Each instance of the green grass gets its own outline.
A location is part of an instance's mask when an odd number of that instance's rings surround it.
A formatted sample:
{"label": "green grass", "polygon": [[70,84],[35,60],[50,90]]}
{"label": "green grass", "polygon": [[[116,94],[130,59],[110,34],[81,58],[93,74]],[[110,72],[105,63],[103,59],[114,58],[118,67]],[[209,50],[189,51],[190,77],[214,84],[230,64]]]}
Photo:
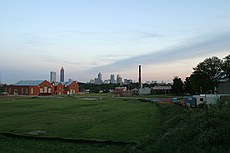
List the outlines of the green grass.
{"label": "green grass", "polygon": [[[0,99],[0,132],[7,132],[23,134],[27,134],[30,132],[39,130],[47,132],[41,136],[50,137],[58,137],[76,139],[82,138],[85,139],[108,140],[128,142],[138,142],[142,140],[147,136],[151,135],[154,136],[159,130],[162,123],[162,114],[159,107],[151,103],[142,103],[134,99],[113,98],[110,96],[105,95],[101,98],[90,99],[78,97],[69,97],[61,98],[57,97],[51,98],[15,98],[13,97]],[[1,135],[0,140],[0,150],[7,150],[3,152],[17,152],[17,148],[21,148],[25,143],[30,145],[29,149],[20,151],[18,152],[26,152],[31,150],[39,152],[40,151],[44,152],[46,147],[48,148],[47,152],[54,152],[55,149],[60,150],[59,152],[114,152],[122,152],[127,147],[121,146],[116,146],[92,145],[72,144],[61,142],[51,142],[33,141],[21,139],[7,138]],[[86,151],[78,151],[82,149]]]}
{"label": "green grass", "polygon": [[230,152],[229,148],[230,144],[230,108],[229,97],[224,97],[221,102],[216,105],[208,106],[191,110],[178,105],[166,104],[156,104],[145,102],[140,102],[138,99],[143,97],[117,97],[107,94],[101,94],[93,95],[87,94],[85,95],[80,95],[60,97],[41,98],[15,97],[0,98],[0,133],[16,133],[23,135],[36,131],[43,131],[46,133],[35,137],[55,137],[72,139],[107,140],[123,142],[134,142],[137,144],[123,145],[116,145],[114,144],[108,145],[104,143],[77,143],[65,141],[17,138],[6,137],[2,134],[0,134],[0,152],[14,152],[18,153],[40,152],[44,152],[48,153],[53,152],[62,153],[60,152],[99,153],[124,153],[128,152],[133,153],[156,153],[160,152],[169,153],[179,153],[184,152],[191,153],[195,152],[208,153],[215,153]]}

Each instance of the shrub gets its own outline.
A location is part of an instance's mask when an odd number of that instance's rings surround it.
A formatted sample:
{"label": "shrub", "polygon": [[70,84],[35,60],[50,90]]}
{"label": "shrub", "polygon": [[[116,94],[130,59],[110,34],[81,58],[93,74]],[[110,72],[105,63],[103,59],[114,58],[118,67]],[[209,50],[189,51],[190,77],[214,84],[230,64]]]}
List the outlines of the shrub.
{"label": "shrub", "polygon": [[205,103],[200,109],[197,109],[191,111],[184,109],[178,106],[170,105],[159,105],[165,113],[165,117],[161,132],[154,138],[150,138],[146,141],[145,145],[141,151],[138,152],[149,153],[157,153],[161,152],[168,153],[185,153],[183,152],[191,153],[195,152],[204,153],[230,152],[229,145],[230,147],[230,104],[226,104],[220,102],[219,104],[207,106]]}

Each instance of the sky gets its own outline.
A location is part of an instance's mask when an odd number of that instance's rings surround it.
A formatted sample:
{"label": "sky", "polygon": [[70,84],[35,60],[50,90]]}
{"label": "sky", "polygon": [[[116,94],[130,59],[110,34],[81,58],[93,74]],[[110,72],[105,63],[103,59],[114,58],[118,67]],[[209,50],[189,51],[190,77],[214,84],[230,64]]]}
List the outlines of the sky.
{"label": "sky", "polygon": [[65,68],[65,80],[70,78],[82,82],[87,82],[91,79],[95,79],[100,71],[105,79],[109,79],[110,74],[118,74],[124,78],[138,81],[138,65],[142,64],[142,76],[143,82],[148,81],[162,81],[171,82],[176,75],[184,79],[190,75],[195,67],[206,58],[216,56],[222,59],[230,53],[230,0],[169,0],[35,0],[0,0],[0,79],[2,83],[15,83],[20,80],[49,80],[51,71],[57,71],[57,80],[59,78],[61,66]]}

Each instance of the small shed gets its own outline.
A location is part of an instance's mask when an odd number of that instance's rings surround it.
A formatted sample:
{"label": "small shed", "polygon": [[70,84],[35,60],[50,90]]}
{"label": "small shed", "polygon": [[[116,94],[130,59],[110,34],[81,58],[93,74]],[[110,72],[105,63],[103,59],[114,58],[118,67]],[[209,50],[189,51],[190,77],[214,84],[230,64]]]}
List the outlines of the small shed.
{"label": "small shed", "polygon": [[184,104],[189,107],[196,107],[197,106],[197,102],[196,97],[190,96],[185,96],[184,99]]}

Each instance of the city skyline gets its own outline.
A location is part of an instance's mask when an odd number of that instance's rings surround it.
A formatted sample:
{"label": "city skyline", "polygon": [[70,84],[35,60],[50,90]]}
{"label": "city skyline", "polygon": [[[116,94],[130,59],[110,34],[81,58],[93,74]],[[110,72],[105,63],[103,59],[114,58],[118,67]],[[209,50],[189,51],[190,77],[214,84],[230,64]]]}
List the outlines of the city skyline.
{"label": "city skyline", "polygon": [[138,69],[137,67],[140,63],[143,67],[142,78],[143,82],[152,80],[159,81],[171,81],[176,75],[183,79],[191,74],[194,68],[200,62],[209,57],[216,56],[222,59],[230,53],[230,32],[229,28],[230,24],[230,11],[228,7],[230,5],[230,1],[226,0],[214,1],[202,0],[189,1],[169,0],[164,1],[148,0],[143,1],[133,0],[122,1],[118,0],[114,1],[96,0],[92,2],[67,0],[66,1],[56,0],[48,0],[34,1],[24,0],[18,1],[16,0],[0,1],[0,18],[2,22],[0,26],[0,50],[1,54],[0,67],[0,75],[2,83],[14,83],[20,80],[26,80],[49,79],[49,72],[55,70],[59,71],[60,66],[64,67],[66,72],[65,77],[74,79],[80,82],[87,82],[101,72],[105,78],[110,78],[110,74],[119,74],[124,78],[129,78],[138,82]]}

